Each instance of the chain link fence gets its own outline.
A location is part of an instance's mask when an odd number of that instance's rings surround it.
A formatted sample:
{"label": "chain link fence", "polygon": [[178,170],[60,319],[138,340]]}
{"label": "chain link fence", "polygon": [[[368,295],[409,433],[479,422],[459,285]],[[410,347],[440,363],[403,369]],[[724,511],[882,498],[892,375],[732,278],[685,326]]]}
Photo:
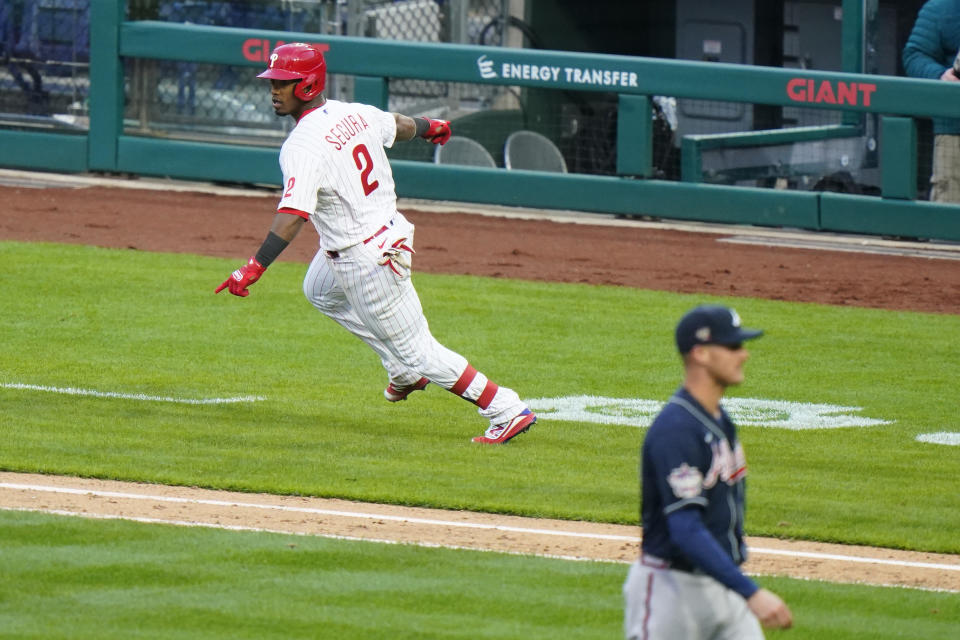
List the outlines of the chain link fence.
{"label": "chain link fence", "polygon": [[[541,48],[539,36],[522,20],[522,0],[127,0],[126,13],[131,19],[425,42]],[[616,173],[617,94],[389,78],[390,111],[453,120],[455,136],[472,139],[485,149],[496,166],[506,167],[505,149],[509,135],[521,129],[543,134],[561,154],[566,171],[608,175]],[[0,127],[86,131],[88,124],[90,2],[97,0],[0,0]],[[274,115],[266,82],[255,78],[257,71],[251,67],[139,59],[126,60],[126,101],[123,126],[128,134],[244,144],[280,145],[293,124],[292,119]],[[701,179],[706,182],[797,189],[824,188],[820,178],[833,174],[841,183],[825,185],[839,190],[859,188],[868,192],[876,183],[876,149],[864,145],[876,137],[875,122],[866,118],[867,137],[748,149],[713,149],[704,152]],[[654,98],[654,177],[680,179],[680,140],[683,135],[836,124],[844,118],[840,112],[660,97]],[[428,162],[436,161],[433,145],[395,145],[391,157]],[[331,73],[327,81],[328,98],[353,100],[353,77]],[[919,151],[922,165],[931,150],[922,145]],[[920,171],[920,193],[930,172]]]}
{"label": "chain link fence", "polygon": [[89,80],[89,0],[0,0],[0,117],[5,124],[84,129]]}
{"label": "chain link fence", "polygon": [[[220,26],[430,42],[443,42],[500,44],[508,0],[244,0],[222,1],[188,0],[129,0],[126,7],[127,18]],[[90,0],[0,0],[0,126],[86,129],[88,122]],[[127,93],[125,127],[132,133],[194,139],[231,137],[233,142],[278,143],[291,125],[273,115],[265,82],[257,80],[253,68],[171,61],[129,60],[126,69]],[[454,114],[491,105],[500,89],[478,86],[394,78],[391,87],[391,109]],[[326,93],[330,98],[352,100],[352,78],[330,74]]]}
{"label": "chain link fence", "polygon": [[[478,0],[447,2],[432,0],[407,0],[400,2],[377,0],[290,0],[263,2],[236,0],[229,2],[130,0],[130,18],[200,24],[425,42],[472,42],[483,27],[502,13],[505,0]],[[156,134],[202,140],[230,138],[231,143],[280,144],[294,122],[277,118],[272,111],[267,84],[255,78],[256,71],[250,68],[192,63],[134,60],[128,73],[131,88],[126,114],[130,129],[142,135]],[[395,78],[391,83],[391,110],[415,113],[445,112],[462,97],[450,83]],[[329,74],[325,93],[330,99],[353,100],[353,77]],[[475,86],[461,92],[467,101],[483,87]]]}

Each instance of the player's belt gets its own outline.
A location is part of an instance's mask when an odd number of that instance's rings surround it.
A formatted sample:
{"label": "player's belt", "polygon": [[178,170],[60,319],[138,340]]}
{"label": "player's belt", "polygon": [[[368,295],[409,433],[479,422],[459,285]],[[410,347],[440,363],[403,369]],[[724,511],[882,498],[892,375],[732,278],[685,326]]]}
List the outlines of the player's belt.
{"label": "player's belt", "polygon": [[693,574],[703,574],[703,571],[695,567],[687,561],[682,559],[676,559],[666,560],[649,554],[643,553],[641,557],[641,563],[646,566],[661,569],[668,569],[680,571]]}
{"label": "player's belt", "polygon": [[[392,226],[393,222],[392,219],[388,224],[383,226],[377,231],[372,235],[362,241],[362,244],[366,244],[389,229],[389,226]],[[340,257],[340,252],[335,250],[330,251],[325,251],[326,256],[332,259],[336,259]]]}
{"label": "player's belt", "polygon": [[641,556],[641,562],[643,565],[661,569],[666,569],[670,567],[670,563],[658,557],[643,553]]}

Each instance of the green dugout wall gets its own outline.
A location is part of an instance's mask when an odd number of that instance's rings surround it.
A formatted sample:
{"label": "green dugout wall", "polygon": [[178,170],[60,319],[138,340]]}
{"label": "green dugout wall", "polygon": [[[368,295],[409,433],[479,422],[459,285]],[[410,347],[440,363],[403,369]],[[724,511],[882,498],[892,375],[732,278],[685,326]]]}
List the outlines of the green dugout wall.
{"label": "green dugout wall", "polygon": [[[141,21],[123,21],[123,0],[100,0],[91,3],[90,123],[87,134],[0,131],[0,165],[48,170],[121,172],[198,180],[280,183],[276,148],[168,140],[126,134],[123,129],[124,57],[225,64],[261,68],[274,43],[305,40],[326,45],[329,72],[356,76],[355,99],[386,107],[390,77],[533,87],[541,89],[616,92],[619,96],[617,143],[617,177],[444,166],[394,159],[394,171],[400,196],[696,220],[941,239],[960,241],[960,207],[915,201],[916,137],[914,117],[960,117],[960,86],[916,79],[594,54],[440,44],[427,44]],[[875,113],[882,115],[880,159],[883,197],[853,196],[696,183],[693,169],[680,183],[651,179],[651,95],[839,110],[852,114]],[[792,135],[817,136],[818,132],[751,132],[743,139],[685,141],[683,167],[695,166],[697,151],[710,146],[764,143],[763,135],[781,143]],[[843,7],[853,9],[850,30],[856,37],[857,2],[847,1]],[[826,137],[850,133],[842,127],[820,132]]]}

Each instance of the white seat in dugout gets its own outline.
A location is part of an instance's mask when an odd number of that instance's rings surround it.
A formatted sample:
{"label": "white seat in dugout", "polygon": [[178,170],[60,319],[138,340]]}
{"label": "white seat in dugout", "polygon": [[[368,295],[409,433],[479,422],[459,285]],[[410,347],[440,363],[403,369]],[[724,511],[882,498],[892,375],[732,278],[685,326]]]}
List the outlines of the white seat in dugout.
{"label": "white seat in dugout", "polygon": [[478,142],[470,138],[459,136],[453,136],[443,145],[437,145],[434,151],[434,160],[435,164],[476,166],[483,167],[496,168],[496,162],[491,154]]}
{"label": "white seat in dugout", "polygon": [[504,147],[504,160],[506,169],[516,169],[567,173],[566,163],[559,149],[550,139],[536,132],[527,130],[512,132],[507,138]]}

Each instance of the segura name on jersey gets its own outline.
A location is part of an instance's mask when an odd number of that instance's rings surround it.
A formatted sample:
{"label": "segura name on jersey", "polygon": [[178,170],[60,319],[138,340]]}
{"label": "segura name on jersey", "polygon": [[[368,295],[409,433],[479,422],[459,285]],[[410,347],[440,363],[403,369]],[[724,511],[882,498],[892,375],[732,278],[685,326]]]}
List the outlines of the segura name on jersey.
{"label": "segura name on jersey", "polygon": [[341,150],[351,138],[355,137],[360,131],[367,129],[369,125],[360,114],[352,114],[345,117],[329,129],[330,133],[325,138],[326,141],[335,146],[336,150]]}

